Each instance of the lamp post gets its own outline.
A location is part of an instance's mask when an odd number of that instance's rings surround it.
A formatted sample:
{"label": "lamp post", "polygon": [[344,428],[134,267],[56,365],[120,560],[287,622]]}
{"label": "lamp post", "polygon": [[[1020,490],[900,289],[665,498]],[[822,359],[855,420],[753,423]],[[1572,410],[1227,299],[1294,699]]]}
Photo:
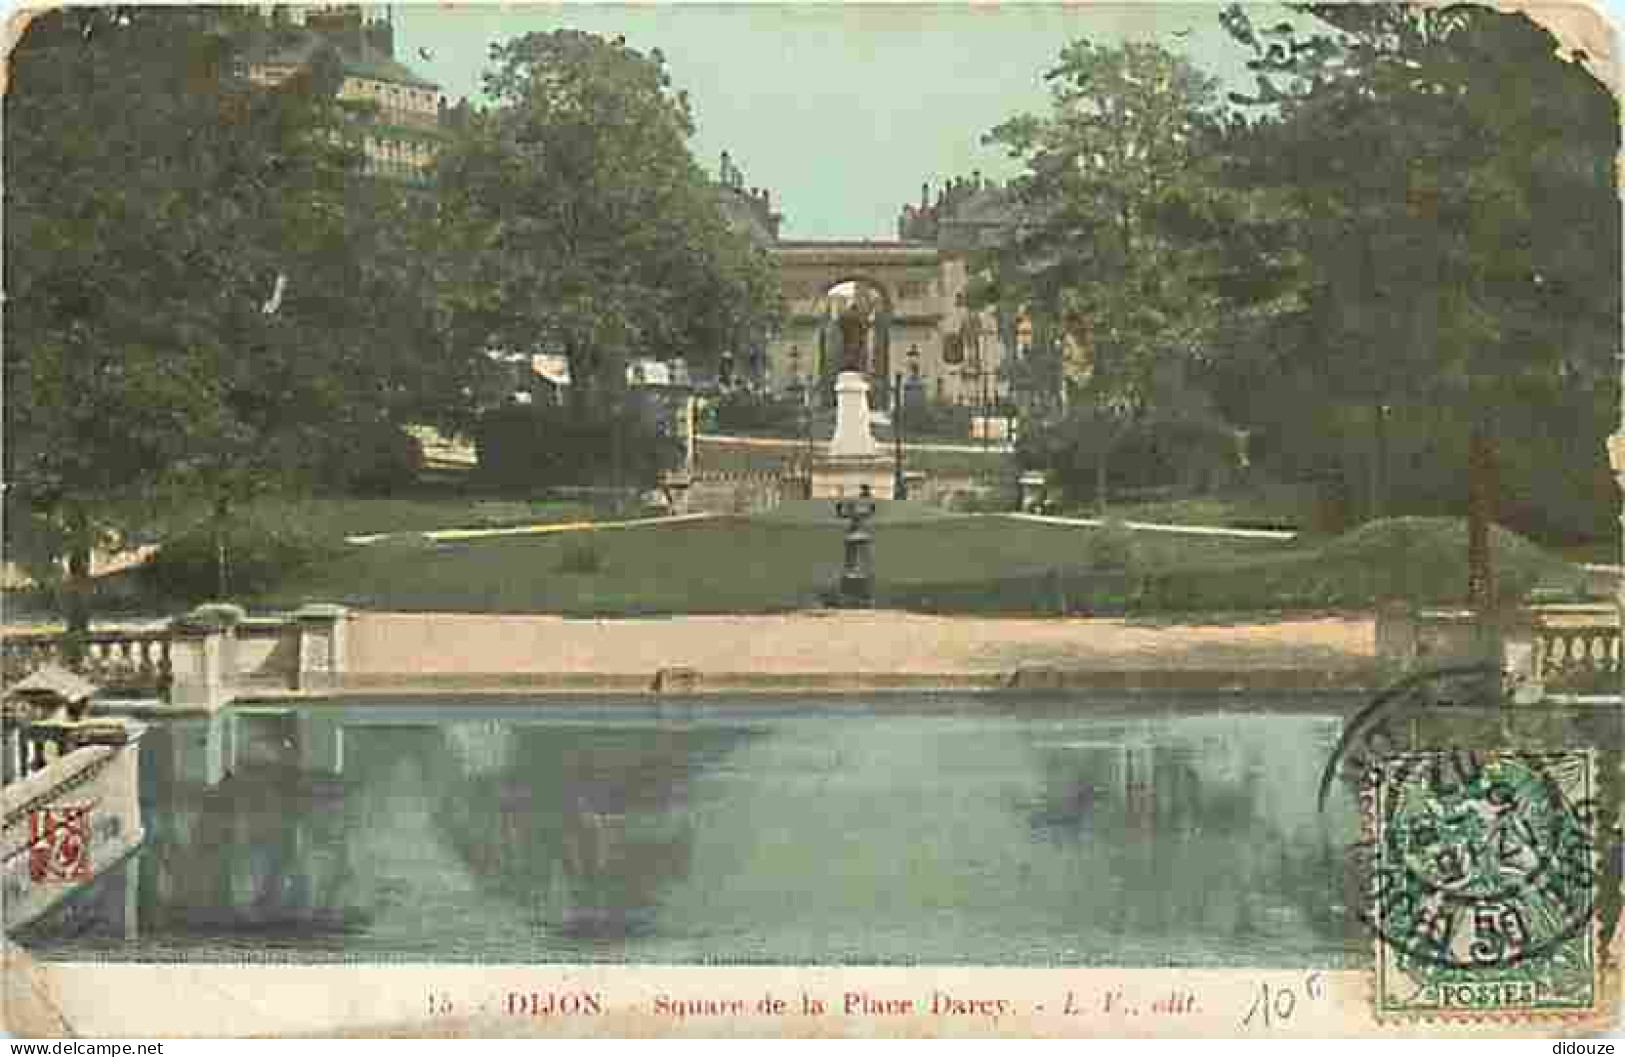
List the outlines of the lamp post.
{"label": "lamp post", "polygon": [[989,386],[992,372],[983,364],[978,364],[981,368],[979,375],[981,382],[981,412],[983,425],[982,432],[983,448],[985,452],[989,446],[991,439],[991,402],[989,394]]}
{"label": "lamp post", "polygon": [[914,342],[907,351],[908,377],[906,383],[911,400],[918,405],[923,384],[920,363],[920,350],[918,344]]}
{"label": "lamp post", "polygon": [[893,424],[895,459],[894,500],[903,500],[907,499],[907,491],[903,451],[904,404],[902,383],[903,375],[900,371],[894,374],[893,393]]}
{"label": "lamp post", "polygon": [[803,383],[802,398],[802,419],[804,446],[804,461],[806,468],[807,498],[813,498],[813,471],[814,453],[813,422],[815,405],[814,400],[814,382],[809,378]]}
{"label": "lamp post", "polygon": [[794,345],[790,353],[790,362],[794,388],[800,391],[800,422],[804,446],[803,450],[806,498],[812,498],[813,488],[812,397],[812,384],[810,379],[803,377],[800,367],[801,356],[799,345]]}
{"label": "lamp post", "polygon": [[860,486],[859,496],[851,499],[838,499],[835,504],[836,515],[849,521],[845,539],[845,561],[835,603],[842,608],[867,608],[873,605],[874,578],[872,544],[874,539],[868,523],[875,513],[876,506],[869,484]]}
{"label": "lamp post", "polygon": [[983,449],[987,449],[991,442],[991,421],[996,395],[996,373],[990,361],[983,358],[981,344],[981,332],[979,327],[978,332],[978,365],[980,370],[982,415],[983,421]]}
{"label": "lamp post", "polygon": [[[908,407],[918,410],[924,410],[928,398],[921,366],[918,345],[912,347],[908,355],[909,363],[909,376],[905,380],[905,402]],[[938,379],[938,386],[940,391],[942,381]]]}

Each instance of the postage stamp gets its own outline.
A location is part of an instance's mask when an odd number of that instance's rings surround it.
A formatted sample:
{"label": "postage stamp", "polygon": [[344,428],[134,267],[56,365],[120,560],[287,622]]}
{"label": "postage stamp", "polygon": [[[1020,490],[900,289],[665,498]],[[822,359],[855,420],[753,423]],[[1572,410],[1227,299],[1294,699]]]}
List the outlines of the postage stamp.
{"label": "postage stamp", "polygon": [[1597,851],[1594,755],[1583,751],[1543,753],[1501,751],[1398,754],[1372,769],[1366,800],[1369,846],[1367,920],[1376,937],[1376,1003],[1384,1017],[1443,1017],[1524,1016],[1592,1011],[1598,999]]}

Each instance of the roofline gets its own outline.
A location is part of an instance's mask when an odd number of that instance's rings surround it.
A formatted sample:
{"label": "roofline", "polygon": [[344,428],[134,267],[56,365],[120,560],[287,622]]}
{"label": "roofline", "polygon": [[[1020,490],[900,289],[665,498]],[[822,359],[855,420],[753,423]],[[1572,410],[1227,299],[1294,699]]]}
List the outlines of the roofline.
{"label": "roofline", "polygon": [[837,239],[838,240],[782,240],[775,243],[773,248],[793,250],[847,249],[910,250],[935,251],[935,243],[920,241]]}
{"label": "roofline", "polygon": [[403,77],[379,73],[373,70],[355,71],[345,68],[344,77],[424,89],[428,89],[438,92],[444,90],[442,86],[410,72]]}

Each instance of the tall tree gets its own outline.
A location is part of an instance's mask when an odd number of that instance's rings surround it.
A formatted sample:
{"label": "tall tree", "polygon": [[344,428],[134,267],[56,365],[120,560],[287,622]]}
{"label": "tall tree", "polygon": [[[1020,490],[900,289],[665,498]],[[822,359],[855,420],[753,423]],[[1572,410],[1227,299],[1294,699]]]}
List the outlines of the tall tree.
{"label": "tall tree", "polygon": [[360,176],[358,155],[338,138],[337,69],[321,61],[273,90],[252,84],[242,73],[241,48],[262,26],[248,9],[86,8],[43,13],[31,23],[14,54],[5,125],[8,172],[5,460],[11,506],[58,526],[69,557],[67,605],[70,627],[84,628],[90,549],[134,518],[130,504],[202,492],[221,508],[271,478],[319,473],[360,425],[420,407],[445,373],[402,329],[425,293],[402,241],[423,243],[396,193]]}
{"label": "tall tree", "polygon": [[71,628],[83,628],[90,549],[117,525],[115,502],[152,493],[199,443],[227,429],[221,397],[222,368],[229,355],[223,318],[250,315],[265,290],[265,259],[229,238],[255,215],[246,189],[262,169],[226,130],[243,126],[250,100],[235,88],[230,70],[230,19],[188,10],[102,9],[50,12],[33,19],[14,53],[5,124],[8,164],[6,281],[11,303],[6,320],[6,474],[14,505],[60,526],[69,561],[68,615]]}
{"label": "tall tree", "polygon": [[658,49],[648,56],[582,31],[536,33],[493,47],[485,86],[495,105],[472,115],[438,167],[445,208],[476,232],[485,297],[467,311],[482,322],[486,340],[520,349],[551,345],[570,359],[572,400],[582,412],[599,402],[614,402],[628,355],[687,356],[701,364],[719,355],[733,335],[773,320],[779,298],[768,260],[725,224],[686,142],[694,129],[686,95],[675,89]]}
{"label": "tall tree", "polygon": [[990,280],[976,290],[976,299],[1012,311],[1020,307],[1064,333],[1067,384],[1074,394],[1072,424],[1096,455],[1096,498],[1104,504],[1110,451],[1157,416],[1182,416],[1201,406],[1185,383],[1188,368],[1208,355],[1207,335],[1219,316],[1217,214],[1225,208],[1203,145],[1220,129],[1216,81],[1158,45],[1135,43],[1107,47],[1081,41],[1068,45],[1046,77],[1053,84],[1048,116],[1023,115],[998,126],[988,137],[1027,166],[1013,184],[1027,222],[1019,236],[980,263]]}
{"label": "tall tree", "polygon": [[1335,399],[1370,406],[1375,429],[1384,429],[1387,408],[1413,408],[1465,431],[1470,603],[1486,613],[1496,606],[1488,541],[1498,496],[1499,436],[1518,405],[1545,391],[1597,386],[1610,376],[1619,340],[1619,228],[1612,169],[1619,142],[1614,100],[1545,31],[1524,17],[1476,7],[1364,4],[1303,6],[1311,29],[1298,33],[1290,23],[1260,30],[1236,7],[1223,16],[1234,37],[1253,50],[1262,101],[1274,114],[1264,142],[1277,184],[1290,189],[1300,210],[1306,307],[1320,339],[1315,360]]}

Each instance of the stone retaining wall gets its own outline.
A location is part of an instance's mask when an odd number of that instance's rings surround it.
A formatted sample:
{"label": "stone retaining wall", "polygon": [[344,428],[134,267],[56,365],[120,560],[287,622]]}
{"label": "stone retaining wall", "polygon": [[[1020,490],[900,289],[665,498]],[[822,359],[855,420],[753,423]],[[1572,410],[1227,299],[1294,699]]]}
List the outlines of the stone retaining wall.
{"label": "stone retaining wall", "polygon": [[667,619],[579,620],[537,615],[357,613],[344,621],[345,665],[330,688],[335,694],[462,693],[830,693],[898,690],[1115,690],[1148,691],[1363,688],[1376,686],[1369,621],[1318,619],[1256,627],[1149,628],[1111,621],[945,618],[893,612],[823,613],[756,617],[698,616]]}
{"label": "stone retaining wall", "polygon": [[[753,514],[768,511],[789,500],[806,498],[808,484],[804,471],[792,465],[781,472],[702,473],[687,477],[672,476],[663,484],[675,513]],[[930,474],[918,471],[907,472],[909,499],[953,509],[994,505],[1016,510],[1019,500],[1019,482],[1007,476],[955,474]],[[896,472],[889,461],[884,460],[870,481],[876,495],[889,496]],[[815,482],[814,493],[821,498],[835,493]]]}
{"label": "stone retaining wall", "polygon": [[[92,745],[70,751],[39,771],[6,785],[3,790],[3,828],[0,832],[0,885],[3,889],[3,921],[7,931],[34,920],[116,864],[139,845],[144,837],[138,794],[138,761],[140,729],[137,725],[124,745]],[[84,809],[83,824],[88,843],[89,877],[82,879],[36,878],[30,863],[36,828],[63,823],[63,811]]]}
{"label": "stone retaining wall", "polygon": [[675,513],[753,514],[771,510],[787,499],[799,498],[804,486],[801,478],[790,474],[764,473],[716,473],[694,475],[681,488],[672,489]]}

